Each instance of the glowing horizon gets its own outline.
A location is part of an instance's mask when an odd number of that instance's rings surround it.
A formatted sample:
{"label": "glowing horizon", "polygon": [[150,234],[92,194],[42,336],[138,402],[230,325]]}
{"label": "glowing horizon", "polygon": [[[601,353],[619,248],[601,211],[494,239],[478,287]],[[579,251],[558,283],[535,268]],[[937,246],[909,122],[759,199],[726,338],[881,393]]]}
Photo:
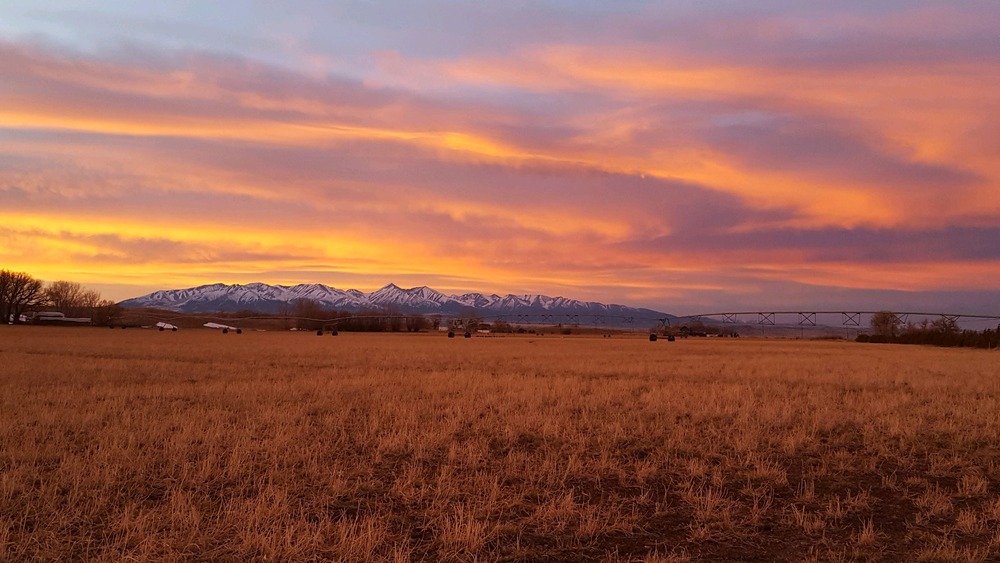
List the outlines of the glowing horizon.
{"label": "glowing horizon", "polygon": [[213,283],[317,283],[369,291],[391,282],[452,292],[539,293],[683,312],[736,307],[912,307],[917,304],[971,312],[1000,312],[1000,60],[993,28],[1000,5],[976,1],[948,7],[926,2],[831,6],[820,2],[773,3],[755,9],[727,0],[687,8],[665,2],[492,5],[434,2],[420,8],[404,4],[295,2],[283,9],[224,2],[203,6],[145,8],[111,2],[87,8],[55,2],[43,9],[15,0],[0,10],[0,267],[26,271],[45,280],[76,280],[118,300],[154,291]]}

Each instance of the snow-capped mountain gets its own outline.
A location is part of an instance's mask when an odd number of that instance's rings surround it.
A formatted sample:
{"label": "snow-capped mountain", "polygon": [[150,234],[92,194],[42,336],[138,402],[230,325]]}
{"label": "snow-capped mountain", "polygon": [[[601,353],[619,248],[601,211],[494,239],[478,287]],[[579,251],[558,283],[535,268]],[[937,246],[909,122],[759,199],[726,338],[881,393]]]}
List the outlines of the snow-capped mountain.
{"label": "snow-capped mountain", "polygon": [[229,285],[218,283],[193,288],[161,291],[123,301],[120,306],[132,308],[145,307],[165,309],[187,313],[254,311],[264,313],[277,313],[288,310],[298,300],[306,299],[317,302],[325,309],[355,312],[364,309],[391,309],[400,313],[456,315],[472,311],[486,315],[613,315],[655,318],[670,316],[653,310],[540,295],[506,295],[471,293],[459,295],[447,295],[426,286],[405,289],[391,283],[371,293],[354,290],[342,290],[321,284],[304,284],[288,286],[257,283]]}

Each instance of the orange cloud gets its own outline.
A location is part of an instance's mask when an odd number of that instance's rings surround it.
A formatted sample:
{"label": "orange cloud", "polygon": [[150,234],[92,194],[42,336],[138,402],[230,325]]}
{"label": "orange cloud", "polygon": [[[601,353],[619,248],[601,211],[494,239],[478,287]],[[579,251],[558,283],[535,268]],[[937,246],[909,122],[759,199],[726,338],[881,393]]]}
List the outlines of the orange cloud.
{"label": "orange cloud", "polygon": [[[739,65],[692,59],[687,54],[657,53],[649,57],[640,45],[628,49],[603,46],[563,45],[524,52],[513,58],[474,58],[444,63],[399,60],[390,70],[405,64],[453,83],[525,89],[537,92],[603,92],[616,101],[628,102],[632,111],[582,115],[573,122],[584,129],[582,145],[554,154],[605,170],[687,181],[737,194],[759,206],[793,206],[804,215],[796,224],[853,226],[858,225],[902,226],[920,224],[930,219],[949,221],[963,218],[986,204],[988,213],[997,213],[996,187],[1000,182],[1000,168],[994,151],[981,151],[982,139],[967,134],[1000,111],[1000,64],[993,62],[943,63],[815,69]],[[669,104],[693,103],[744,104],[759,112],[808,114],[851,122],[878,149],[914,165],[951,167],[982,178],[966,197],[928,207],[900,193],[900,187],[884,182],[847,182],[824,171],[815,173],[755,167],[694,137],[678,122],[681,140],[661,150],[633,143],[634,133],[650,125],[642,107]],[[842,165],[847,170],[855,164],[846,160]]]}
{"label": "orange cloud", "polygon": [[[420,80],[398,79],[396,89],[303,75],[255,64],[227,65],[206,56],[125,64],[0,44],[1,68],[9,85],[0,95],[0,189],[1,261],[43,277],[109,281],[126,286],[158,279],[180,284],[271,276],[267,281],[334,281],[338,275],[379,285],[398,276],[505,291],[579,287],[641,297],[745,290],[754,283],[784,281],[797,287],[922,290],[982,288],[982,279],[999,274],[997,253],[980,247],[962,254],[971,235],[946,229],[972,225],[991,237],[1000,223],[1000,145],[980,143],[998,130],[1000,64],[985,62],[850,66],[811,69],[723,60],[662,49],[648,54],[640,45],[541,45],[506,58],[476,56],[446,62],[397,58],[384,66],[391,73],[406,65]],[[878,261],[847,243],[832,253],[812,233],[927,231],[929,225],[956,239],[923,258],[892,256],[901,245],[885,245]],[[545,98],[545,111],[523,106],[517,96]],[[478,89],[512,93],[481,101]],[[436,88],[450,88],[460,93],[438,98]],[[810,240],[782,245],[779,236]],[[906,272],[905,282],[893,280],[891,272]]]}

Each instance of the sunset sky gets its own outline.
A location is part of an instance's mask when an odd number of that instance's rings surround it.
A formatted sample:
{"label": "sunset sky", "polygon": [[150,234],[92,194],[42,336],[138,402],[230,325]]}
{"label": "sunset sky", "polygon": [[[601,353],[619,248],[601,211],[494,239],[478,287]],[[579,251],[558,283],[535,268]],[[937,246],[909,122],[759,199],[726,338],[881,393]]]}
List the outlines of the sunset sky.
{"label": "sunset sky", "polygon": [[540,293],[647,307],[678,314],[725,310],[825,308],[916,310],[1000,315],[1000,1],[768,1],[330,2],[105,2],[4,0],[0,8],[0,267],[84,283],[115,299],[214,282],[318,283],[370,291],[390,282],[454,292]]}

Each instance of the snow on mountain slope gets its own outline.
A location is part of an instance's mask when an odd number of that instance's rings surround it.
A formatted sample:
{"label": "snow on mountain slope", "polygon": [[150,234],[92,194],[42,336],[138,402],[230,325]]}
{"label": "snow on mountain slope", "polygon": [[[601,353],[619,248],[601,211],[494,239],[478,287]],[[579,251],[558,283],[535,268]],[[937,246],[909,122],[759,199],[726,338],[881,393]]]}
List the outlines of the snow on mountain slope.
{"label": "snow on mountain slope", "polygon": [[371,293],[354,290],[341,290],[321,284],[303,284],[288,286],[257,283],[230,285],[218,283],[185,289],[157,291],[147,295],[126,300],[119,304],[124,307],[151,307],[191,313],[228,312],[247,310],[265,313],[275,313],[287,310],[296,300],[305,299],[316,301],[325,308],[346,311],[355,311],[367,308],[391,308],[402,313],[429,313],[456,314],[472,310],[492,314],[561,314],[565,315],[608,314],[614,315],[663,316],[664,314],[652,310],[540,295],[506,295],[471,293],[450,296],[425,286],[405,289],[391,283]]}
{"label": "snow on mountain slope", "polygon": [[368,295],[368,301],[374,305],[395,305],[403,308],[410,307],[428,307],[441,306],[455,299],[425,286],[409,289],[403,289],[391,283]]}

